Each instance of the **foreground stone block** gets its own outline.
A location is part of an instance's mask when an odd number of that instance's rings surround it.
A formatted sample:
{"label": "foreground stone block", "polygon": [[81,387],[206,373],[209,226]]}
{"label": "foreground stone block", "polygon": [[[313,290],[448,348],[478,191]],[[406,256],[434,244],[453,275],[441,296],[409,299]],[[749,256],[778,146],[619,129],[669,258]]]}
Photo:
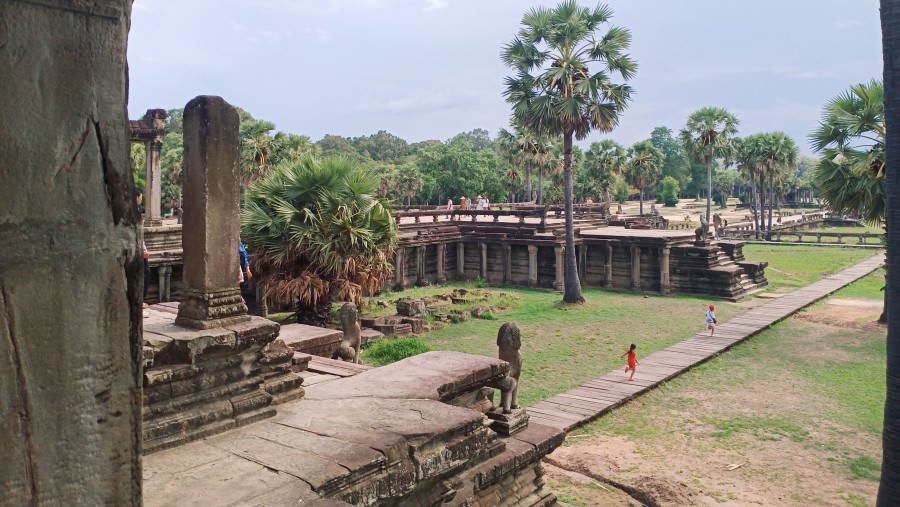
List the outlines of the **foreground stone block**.
{"label": "foreground stone block", "polygon": [[365,371],[354,376],[337,381],[318,384],[307,389],[306,399],[315,400],[334,400],[359,397],[375,397],[389,399],[429,399],[448,402],[467,393],[495,383],[509,372],[509,363],[497,359],[450,351],[441,351],[422,354],[385,366]]}

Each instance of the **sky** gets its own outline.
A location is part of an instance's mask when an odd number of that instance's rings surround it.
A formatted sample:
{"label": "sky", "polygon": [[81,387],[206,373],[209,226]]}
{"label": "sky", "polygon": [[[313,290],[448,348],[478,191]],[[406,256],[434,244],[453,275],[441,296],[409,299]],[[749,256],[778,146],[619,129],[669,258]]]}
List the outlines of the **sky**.
{"label": "sky", "polygon": [[[384,130],[412,142],[447,138],[480,127],[494,135],[509,124],[510,108],[502,96],[504,78],[514,73],[499,60],[502,46],[512,40],[526,11],[537,5],[555,6],[558,1],[481,0],[135,0],[128,51],[130,77],[129,116],[136,120],[146,109],[183,107],[195,95],[216,95],[287,132],[309,136],[314,142],[329,134],[355,138]],[[609,137],[627,146],[648,137],[657,125],[679,131],[690,113],[704,106],[724,107],[740,119],[740,136],[781,129],[796,140],[803,155],[813,155],[806,136],[816,127],[823,104],[853,84],[881,77],[882,67],[878,0],[610,0],[614,25],[629,28],[633,37],[629,53],[639,64],[636,76],[629,81],[636,93],[613,133],[592,133],[581,145]]]}

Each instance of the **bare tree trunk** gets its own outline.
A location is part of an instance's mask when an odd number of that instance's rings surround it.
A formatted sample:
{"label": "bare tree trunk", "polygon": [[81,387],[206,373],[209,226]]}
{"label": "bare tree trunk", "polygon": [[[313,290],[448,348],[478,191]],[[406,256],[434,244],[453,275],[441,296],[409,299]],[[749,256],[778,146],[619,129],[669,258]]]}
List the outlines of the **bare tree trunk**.
{"label": "bare tree trunk", "polygon": [[709,145],[710,151],[707,167],[707,192],[706,213],[706,217],[707,223],[711,223],[711,207],[712,185],[712,170],[713,148],[712,144]]}
{"label": "bare tree trunk", "polygon": [[573,200],[572,142],[573,133],[569,132],[564,137],[564,178],[565,234],[566,241],[565,260],[564,303],[583,303],[584,301],[577,269],[574,239]]}
{"label": "bare tree trunk", "polygon": [[538,185],[537,190],[537,203],[538,205],[542,205],[542,187],[543,171],[543,167],[539,167]]}
{"label": "bare tree trunk", "polygon": [[525,161],[526,183],[526,197],[525,201],[527,202],[533,199],[532,193],[531,172],[531,163],[530,159]]}
{"label": "bare tree trunk", "polygon": [[640,188],[640,203],[639,210],[640,216],[643,216],[643,198],[644,192],[643,194],[644,189],[642,185]]}
{"label": "bare tree trunk", "polygon": [[759,198],[757,194],[756,175],[751,172],[751,212],[754,225],[755,237],[758,241],[760,239],[759,220]]}
{"label": "bare tree trunk", "polygon": [[[886,393],[883,430],[883,458],[880,483],[876,506],[881,507],[895,505],[900,495],[900,312],[890,310],[887,315],[888,325],[887,342]],[[881,0],[882,43],[884,60],[884,97],[885,125],[900,125],[900,93],[897,73],[900,68],[900,3],[896,0]],[[900,228],[900,215],[896,206],[900,198],[900,181],[894,171],[887,171],[885,185],[887,199],[886,216],[887,254],[888,262],[886,272],[885,310],[889,301],[900,299],[900,271],[891,268],[891,263],[900,247],[900,239],[896,236]],[[892,128],[886,131],[886,167],[900,166],[900,129]]]}
{"label": "bare tree trunk", "polygon": [[774,202],[773,204],[774,196],[774,175],[770,175],[768,185],[769,183],[768,205],[769,203],[768,216],[767,241],[771,241],[772,233],[773,214]]}

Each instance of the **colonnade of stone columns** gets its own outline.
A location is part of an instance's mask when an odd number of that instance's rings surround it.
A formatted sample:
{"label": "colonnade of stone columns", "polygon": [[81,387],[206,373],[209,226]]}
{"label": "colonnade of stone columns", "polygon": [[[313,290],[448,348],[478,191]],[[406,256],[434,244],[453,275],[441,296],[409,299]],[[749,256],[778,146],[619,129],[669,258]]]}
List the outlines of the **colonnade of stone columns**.
{"label": "colonnade of stone columns", "polygon": [[[426,271],[427,245],[418,245],[413,247],[400,247],[396,249],[394,264],[395,270],[394,287],[399,290],[404,290],[407,286],[407,258],[410,248],[415,248],[415,263],[416,285],[427,285],[429,275]],[[539,285],[538,266],[539,245],[524,245],[502,244],[502,283],[511,283],[513,279],[512,264],[512,248],[525,246],[528,252],[527,279],[528,286],[535,287]],[[663,294],[671,294],[670,269],[671,246],[658,247],[659,267],[659,292]],[[630,245],[628,250],[630,255],[630,289],[638,291],[642,289],[641,274],[641,257],[644,247],[637,245]],[[614,287],[613,264],[615,249],[613,241],[605,241],[599,244],[605,254],[602,287]],[[563,290],[565,279],[565,245],[554,245],[555,265],[553,287],[557,290]],[[453,245],[443,242],[435,244],[436,254],[436,283],[443,283],[447,282],[446,248]],[[489,265],[489,242],[478,242],[479,276],[484,279],[488,279]],[[464,241],[456,241],[456,280],[465,280],[465,262],[466,246]],[[582,280],[586,280],[588,253],[593,251],[588,243],[582,243],[577,251],[579,273]]]}

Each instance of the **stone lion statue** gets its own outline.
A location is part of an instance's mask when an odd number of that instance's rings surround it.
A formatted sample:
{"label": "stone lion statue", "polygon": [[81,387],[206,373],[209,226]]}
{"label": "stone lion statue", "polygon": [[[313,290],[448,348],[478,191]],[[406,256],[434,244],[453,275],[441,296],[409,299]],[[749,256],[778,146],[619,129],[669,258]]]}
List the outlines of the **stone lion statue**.
{"label": "stone lion statue", "polygon": [[498,331],[497,342],[499,349],[499,359],[506,361],[511,366],[507,377],[499,387],[501,391],[501,406],[504,414],[510,414],[513,409],[518,409],[517,398],[517,393],[522,364],[522,357],[519,351],[521,346],[520,331],[515,323],[508,322],[503,324]]}
{"label": "stone lion statue", "polygon": [[349,302],[343,304],[339,310],[339,314],[343,332],[343,339],[340,347],[335,353],[333,359],[339,359],[355,363],[359,363],[359,355],[361,340],[361,331],[358,319],[358,312],[355,304]]}

